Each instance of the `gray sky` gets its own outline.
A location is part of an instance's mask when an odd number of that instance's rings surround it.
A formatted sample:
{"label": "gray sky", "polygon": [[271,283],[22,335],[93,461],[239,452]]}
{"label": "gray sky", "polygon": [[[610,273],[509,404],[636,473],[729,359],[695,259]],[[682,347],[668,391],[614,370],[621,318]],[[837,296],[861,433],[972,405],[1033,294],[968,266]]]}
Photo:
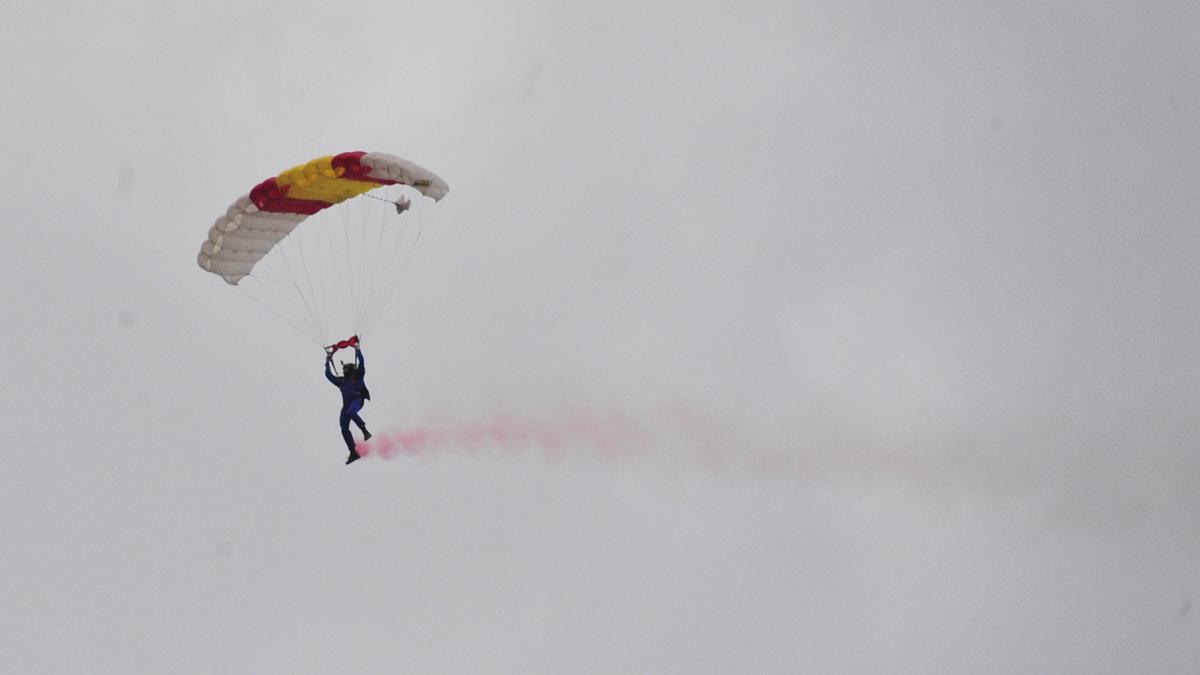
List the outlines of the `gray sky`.
{"label": "gray sky", "polygon": [[[6,672],[1039,673],[1195,672],[1200,659],[1200,459],[1196,458],[1200,328],[1194,287],[1200,166],[1200,10],[1190,2],[448,3],[157,3],[16,3],[0,28],[3,231],[0,296],[10,354],[0,398],[0,564],[0,669]],[[577,411],[616,411],[655,432],[615,454],[576,434],[559,454],[511,440],[342,466],[336,392],[320,377],[321,354],[283,324],[194,264],[211,220],[256,181],[318,155],[354,149],[391,152],[429,166],[452,185],[387,314],[369,337],[372,427],[395,433],[432,423],[469,428],[502,417],[551,425]],[[690,415],[656,430],[667,407]]]}

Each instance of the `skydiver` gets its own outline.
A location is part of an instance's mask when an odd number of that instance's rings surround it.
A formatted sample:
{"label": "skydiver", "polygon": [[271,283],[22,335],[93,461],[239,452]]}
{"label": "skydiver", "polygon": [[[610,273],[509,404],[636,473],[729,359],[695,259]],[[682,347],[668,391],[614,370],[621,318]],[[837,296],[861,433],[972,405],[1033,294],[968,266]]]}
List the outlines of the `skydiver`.
{"label": "skydiver", "polygon": [[333,350],[327,350],[325,369],[326,378],[341,390],[342,404],[339,421],[341,432],[350,453],[345,464],[349,464],[361,458],[356,449],[355,441],[349,428],[350,423],[354,422],[363,434],[365,441],[373,437],[358,414],[366,400],[370,400],[370,394],[364,382],[365,372],[364,361],[360,347],[356,343],[354,347],[356,358],[356,364],[342,364],[343,376],[335,376],[332,369]]}

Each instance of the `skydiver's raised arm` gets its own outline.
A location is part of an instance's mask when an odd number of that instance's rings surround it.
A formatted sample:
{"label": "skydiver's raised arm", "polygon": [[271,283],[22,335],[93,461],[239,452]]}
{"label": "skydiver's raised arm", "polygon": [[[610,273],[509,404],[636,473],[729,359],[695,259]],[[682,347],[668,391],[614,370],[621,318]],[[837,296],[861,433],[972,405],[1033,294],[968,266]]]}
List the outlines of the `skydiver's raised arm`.
{"label": "skydiver's raised arm", "polygon": [[325,367],[325,375],[328,380],[336,386],[341,386],[332,371],[332,355],[330,352],[327,356]]}
{"label": "skydiver's raised arm", "polygon": [[356,345],[355,350],[357,364],[357,368],[359,377],[365,376],[365,368],[364,361],[361,349]]}

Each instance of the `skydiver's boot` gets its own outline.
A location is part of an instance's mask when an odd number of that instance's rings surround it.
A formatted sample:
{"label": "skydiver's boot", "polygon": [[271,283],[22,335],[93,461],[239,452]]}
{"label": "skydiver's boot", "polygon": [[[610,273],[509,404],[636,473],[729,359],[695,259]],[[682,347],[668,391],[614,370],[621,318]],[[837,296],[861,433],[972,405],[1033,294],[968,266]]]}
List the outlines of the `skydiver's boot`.
{"label": "skydiver's boot", "polygon": [[364,427],[362,431],[364,435],[364,442],[369,440],[372,438],[372,434]]}
{"label": "skydiver's boot", "polygon": [[345,464],[348,465],[352,463],[361,458],[361,455],[355,450],[351,450]]}

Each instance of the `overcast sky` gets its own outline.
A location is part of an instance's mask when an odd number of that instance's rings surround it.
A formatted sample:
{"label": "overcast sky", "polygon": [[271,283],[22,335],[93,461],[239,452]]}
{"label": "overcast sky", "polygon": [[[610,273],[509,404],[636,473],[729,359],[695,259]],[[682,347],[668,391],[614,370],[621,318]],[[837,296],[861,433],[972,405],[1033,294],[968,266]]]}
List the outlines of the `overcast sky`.
{"label": "overcast sky", "polygon": [[[822,673],[1189,673],[1200,669],[1200,332],[1195,281],[1200,242],[1200,10],[1194,2],[654,2],[62,3],[16,1],[2,23],[0,307],[8,353],[0,396],[0,671],[28,673]],[[321,352],[194,261],[212,220],[257,181],[319,155],[358,149],[394,153],[433,169],[451,184],[387,312],[366,339],[372,395],[363,417],[380,433],[482,429],[497,418],[563,433],[553,449],[531,436],[443,442],[420,453],[343,465],[336,391],[321,378]]]}

